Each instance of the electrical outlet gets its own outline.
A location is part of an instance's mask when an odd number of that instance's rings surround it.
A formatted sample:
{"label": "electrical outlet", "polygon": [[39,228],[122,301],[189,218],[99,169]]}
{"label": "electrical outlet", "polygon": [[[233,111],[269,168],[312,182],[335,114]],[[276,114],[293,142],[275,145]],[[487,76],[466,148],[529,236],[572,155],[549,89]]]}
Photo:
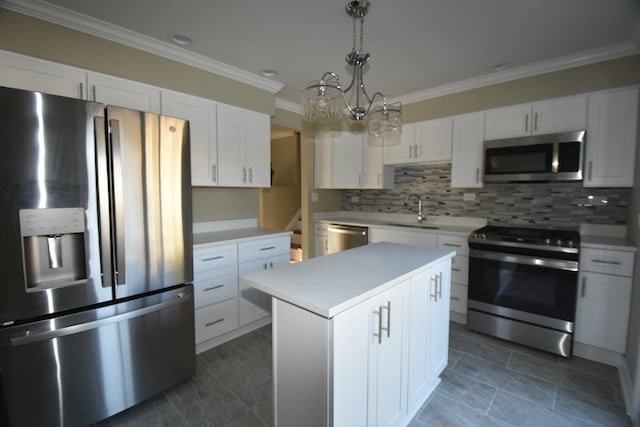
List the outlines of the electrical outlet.
{"label": "electrical outlet", "polygon": [[311,195],[311,201],[314,202],[318,202],[319,200],[319,194],[316,192],[312,192]]}
{"label": "electrical outlet", "polygon": [[359,196],[351,196],[351,202],[354,203],[358,203],[359,201]]}
{"label": "electrical outlet", "polygon": [[476,193],[463,193],[463,201],[475,201],[476,199]]}

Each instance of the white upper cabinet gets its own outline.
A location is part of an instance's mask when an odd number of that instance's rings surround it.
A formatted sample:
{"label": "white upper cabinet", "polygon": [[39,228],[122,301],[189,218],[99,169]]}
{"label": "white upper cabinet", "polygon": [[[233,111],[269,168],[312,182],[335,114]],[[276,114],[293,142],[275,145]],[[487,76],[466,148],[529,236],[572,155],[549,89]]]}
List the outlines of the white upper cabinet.
{"label": "white upper cabinet", "polygon": [[483,169],[483,144],[485,120],[484,116],[484,112],[472,113],[453,117],[452,158],[451,188],[481,188],[483,185],[482,177]]}
{"label": "white upper cabinet", "polygon": [[83,70],[47,61],[32,58],[7,52],[0,52],[0,85],[20,89],[75,98],[86,99],[86,72]]}
{"label": "white upper cabinet", "polygon": [[166,115],[189,120],[191,157],[191,180],[192,186],[218,186],[217,165],[217,143],[216,120],[216,103],[210,100],[176,92],[163,90],[161,95],[162,113]]}
{"label": "white upper cabinet", "polygon": [[573,96],[495,109],[486,111],[485,122],[485,140],[489,140],[559,132],[581,130],[586,128],[586,95],[581,95]]}
{"label": "white upper cabinet", "polygon": [[624,90],[610,91],[588,96],[588,121],[586,141],[585,176],[583,183],[585,187],[633,187],[634,175],[638,112],[638,88]]}
{"label": "white upper cabinet", "polygon": [[218,177],[220,186],[237,187],[270,187],[270,119],[267,115],[219,103],[217,107],[218,155]]}
{"label": "white upper cabinet", "polygon": [[383,159],[384,149],[380,146],[373,146],[368,144],[368,138],[363,132],[324,132],[316,134],[315,143],[315,188],[387,188],[393,186],[393,168],[383,166]]}
{"label": "white upper cabinet", "polygon": [[384,164],[401,164],[446,162],[451,161],[452,133],[452,117],[425,121],[403,126],[400,145],[386,146],[384,160]]}
{"label": "white upper cabinet", "polygon": [[160,113],[160,89],[156,87],[137,82],[96,73],[89,72],[87,78],[89,90],[89,99],[93,101],[115,106],[136,110],[155,113]]}

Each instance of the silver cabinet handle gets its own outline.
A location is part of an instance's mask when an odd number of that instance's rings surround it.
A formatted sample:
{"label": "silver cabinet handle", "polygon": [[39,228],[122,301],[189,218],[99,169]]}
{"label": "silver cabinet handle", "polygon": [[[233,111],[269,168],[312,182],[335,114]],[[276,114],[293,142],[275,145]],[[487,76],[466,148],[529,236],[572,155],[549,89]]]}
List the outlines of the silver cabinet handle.
{"label": "silver cabinet handle", "polygon": [[458,301],[460,301],[460,298],[456,297],[451,297],[451,300]]}
{"label": "silver cabinet handle", "polygon": [[418,145],[416,144],[414,144],[414,158],[417,158],[418,156]]}
{"label": "silver cabinet handle", "polygon": [[528,126],[529,116],[527,113],[525,116],[525,132],[528,132]]}
{"label": "silver cabinet handle", "polygon": [[437,284],[438,284],[437,288],[438,296],[438,300],[442,298],[442,272],[439,272],[437,278]]}
{"label": "silver cabinet handle", "polygon": [[453,247],[457,248],[461,248],[463,246],[460,244],[448,243],[444,243],[443,246]]}
{"label": "silver cabinet handle", "polygon": [[476,168],[476,177],[475,182],[478,183],[479,181],[480,169],[478,168]]}
{"label": "silver cabinet handle", "polygon": [[534,113],[534,123],[533,130],[536,131],[537,131],[538,125],[538,112]]}
{"label": "silver cabinet handle", "polygon": [[92,88],[93,100],[96,101],[97,101],[96,90],[96,85],[93,85]]}
{"label": "silver cabinet handle", "polygon": [[593,263],[597,263],[602,264],[619,266],[623,264],[622,263],[618,261],[610,261],[604,260],[592,259],[591,262]]}
{"label": "silver cabinet handle", "polygon": [[212,164],[212,182],[217,182],[217,166],[216,164]]}
{"label": "silver cabinet handle", "polygon": [[79,85],[80,99],[84,99],[84,90],[83,86],[84,86],[82,82],[80,82]]}
{"label": "silver cabinet handle", "polygon": [[581,293],[581,297],[584,298],[585,298],[586,290],[586,279],[584,276],[582,279]]}
{"label": "silver cabinet handle", "polygon": [[382,307],[378,307],[381,308],[373,313],[378,316],[378,332],[372,335],[378,338],[378,343],[381,344],[382,342]]}
{"label": "silver cabinet handle", "polygon": [[269,247],[265,247],[258,249],[261,251],[272,250],[276,248],[275,246],[267,246]]}
{"label": "silver cabinet handle", "polygon": [[452,268],[452,271],[458,272],[462,271],[460,269],[456,268]]}
{"label": "silver cabinet handle", "polygon": [[207,322],[205,325],[205,327],[209,327],[215,325],[224,321],[226,319],[224,318],[220,318],[216,320],[211,322]]}
{"label": "silver cabinet handle", "polygon": [[203,291],[206,292],[222,288],[224,287],[224,284],[221,284],[211,287],[204,288]]}
{"label": "silver cabinet handle", "polygon": [[247,174],[246,167],[243,167],[242,170],[242,182],[245,183],[246,183]]}
{"label": "silver cabinet handle", "polygon": [[592,173],[593,165],[593,161],[589,161],[588,166],[588,180],[591,181],[592,179]]}
{"label": "silver cabinet handle", "polygon": [[251,183],[253,182],[253,178],[252,167],[249,167],[249,182]]}
{"label": "silver cabinet handle", "polygon": [[324,241],[325,245],[325,252],[328,252],[328,239],[327,239]]}
{"label": "silver cabinet handle", "polygon": [[266,270],[267,270],[268,266],[267,262],[266,261],[263,265],[263,269]]}
{"label": "silver cabinet handle", "polygon": [[221,255],[222,256],[216,256],[202,259],[202,262],[206,262],[216,260],[222,259],[225,257]]}
{"label": "silver cabinet handle", "polygon": [[413,157],[412,150],[413,146],[411,144],[409,147],[409,159],[412,159]]}
{"label": "silver cabinet handle", "polygon": [[377,184],[380,185],[381,185],[381,175],[379,172],[377,175]]}
{"label": "silver cabinet handle", "polygon": [[362,184],[362,174],[360,173],[358,173],[358,185],[361,186]]}
{"label": "silver cabinet handle", "polygon": [[273,269],[274,267],[273,261],[270,261],[269,264],[269,268]]}
{"label": "silver cabinet handle", "polygon": [[[387,338],[390,338],[390,329],[391,307],[391,303],[392,302],[388,301],[386,306],[380,306],[380,334],[382,331],[386,331]],[[383,309],[387,311],[387,325],[386,327],[382,327],[382,313]],[[378,341],[381,342],[381,336]]]}
{"label": "silver cabinet handle", "polygon": [[437,276],[432,276],[430,279],[430,280],[433,285],[433,293],[430,293],[430,298],[434,298],[433,299],[436,303],[438,299],[437,288]]}

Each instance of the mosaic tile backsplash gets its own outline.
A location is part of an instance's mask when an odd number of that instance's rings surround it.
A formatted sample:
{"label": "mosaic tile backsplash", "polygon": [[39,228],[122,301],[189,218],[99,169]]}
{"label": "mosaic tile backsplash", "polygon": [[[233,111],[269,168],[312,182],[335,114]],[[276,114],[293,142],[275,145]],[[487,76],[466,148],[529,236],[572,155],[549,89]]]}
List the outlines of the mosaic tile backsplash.
{"label": "mosaic tile backsplash", "polygon": [[[345,190],[342,201],[342,209],[349,211],[393,213],[408,213],[417,212],[417,201],[413,197],[409,202],[408,207],[403,206],[407,196],[411,194],[421,195],[423,200],[423,212],[427,215],[443,215],[459,217],[479,217],[486,218],[490,224],[568,228],[578,228],[580,223],[587,223],[617,225],[626,225],[628,221],[631,188],[583,188],[581,182],[552,183],[485,184],[483,189],[450,189],[451,171],[451,164],[395,167],[395,182],[394,189],[382,190]],[[463,200],[464,194],[475,194],[475,201]]]}

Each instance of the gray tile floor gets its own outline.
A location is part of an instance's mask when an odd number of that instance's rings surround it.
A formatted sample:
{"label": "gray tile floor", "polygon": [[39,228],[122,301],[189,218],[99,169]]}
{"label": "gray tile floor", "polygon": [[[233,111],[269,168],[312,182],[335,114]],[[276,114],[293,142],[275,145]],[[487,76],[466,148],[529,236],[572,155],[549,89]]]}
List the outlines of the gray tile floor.
{"label": "gray tile floor", "polygon": [[[443,374],[441,383],[411,423],[411,427],[438,426],[631,426],[629,419],[625,414],[623,400],[616,368],[575,357],[566,359],[472,332],[460,325],[451,323],[449,365]],[[197,356],[197,373],[192,379],[152,399],[100,423],[100,426],[246,426],[264,427],[272,425],[271,330],[267,326]]]}

